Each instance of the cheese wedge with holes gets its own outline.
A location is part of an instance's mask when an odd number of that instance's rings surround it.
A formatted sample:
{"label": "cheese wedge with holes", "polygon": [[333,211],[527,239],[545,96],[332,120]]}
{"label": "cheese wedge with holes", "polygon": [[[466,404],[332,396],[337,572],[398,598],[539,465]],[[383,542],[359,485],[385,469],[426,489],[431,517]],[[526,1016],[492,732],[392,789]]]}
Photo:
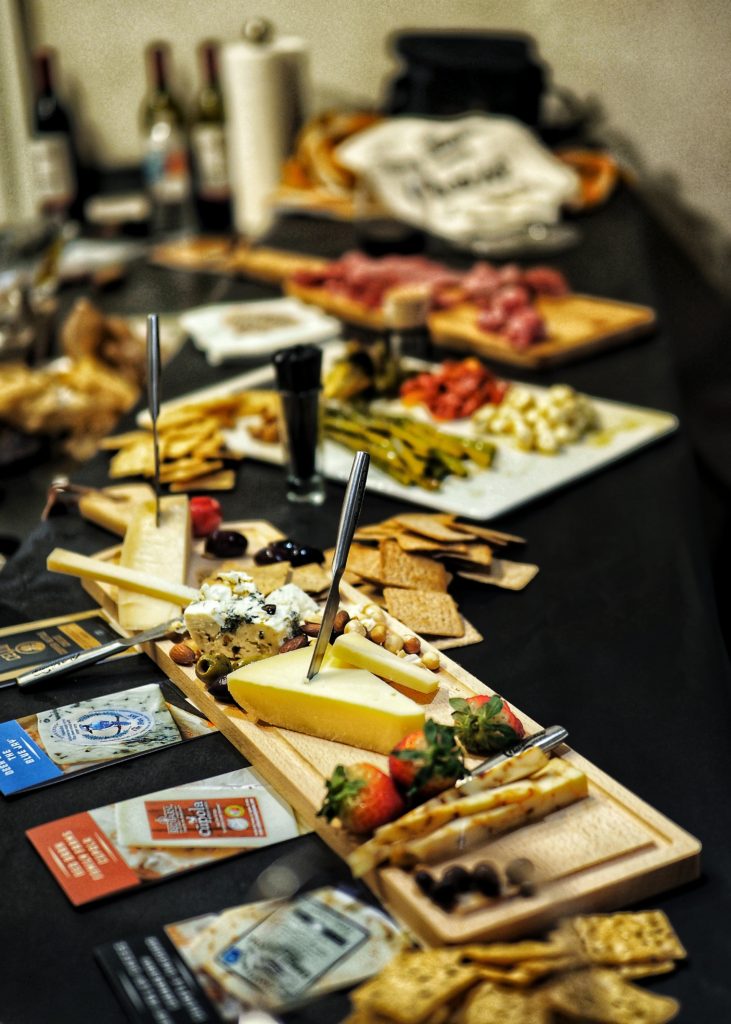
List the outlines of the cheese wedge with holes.
{"label": "cheese wedge with holes", "polygon": [[553,758],[547,767],[530,779],[522,780],[492,791],[499,800],[501,805],[450,822],[424,837],[390,845],[388,852],[388,862],[403,867],[410,867],[418,863],[439,861],[459,856],[470,849],[484,844],[494,836],[531,822],[539,820],[554,811],[586,797],[589,793],[585,774],[559,758]]}
{"label": "cheese wedge with holes", "polygon": [[[156,525],[154,500],[142,502],[134,509],[122,546],[120,566],[183,585],[187,576],[190,555],[191,529],[188,497],[184,495],[164,497],[160,499],[160,526]],[[179,614],[179,605],[175,602],[124,589],[120,584],[118,599],[118,621],[123,628],[132,631],[147,630]]]}
{"label": "cheese wedge with holes", "polygon": [[433,694],[439,689],[439,683],[435,673],[421,666],[401,658],[363,636],[353,633],[346,633],[337,638],[333,645],[333,653],[343,662],[369,671],[378,676],[424,694]]}
{"label": "cheese wedge with holes", "polygon": [[388,754],[396,744],[408,734],[424,727],[425,713],[417,704],[368,671],[345,666],[332,656],[332,648],[328,649],[321,671],[308,683],[306,675],[312,654],[312,647],[280,654],[238,669],[228,676],[228,686],[232,697],[252,717],[276,726],[369,750]]}
{"label": "cheese wedge with holes", "polygon": [[47,558],[47,570],[79,577],[91,579],[167,601],[174,605],[176,610],[187,605],[198,598],[198,589],[152,576],[145,571],[129,569],[116,564],[98,559],[90,558],[62,548],[54,548]]}

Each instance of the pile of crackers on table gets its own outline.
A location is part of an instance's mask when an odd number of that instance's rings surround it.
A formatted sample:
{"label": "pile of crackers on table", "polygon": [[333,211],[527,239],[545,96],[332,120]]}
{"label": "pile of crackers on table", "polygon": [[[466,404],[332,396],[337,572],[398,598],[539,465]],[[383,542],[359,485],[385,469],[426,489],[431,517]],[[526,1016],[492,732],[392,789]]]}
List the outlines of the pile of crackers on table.
{"label": "pile of crackers on table", "polygon": [[657,910],[632,913],[573,917],[565,920],[545,941],[521,941],[404,952],[395,957],[384,970],[351,993],[353,1011],[342,1024],[551,1024],[585,1022],[593,1024],[663,1024],[676,1016],[680,1008],[677,1000],[650,992],[631,980],[670,972],[687,955],[665,914]]}
{"label": "pile of crackers on table", "polygon": [[483,638],[463,617],[448,589],[455,575],[472,581],[514,590],[523,589],[538,572],[538,566],[495,558],[495,549],[525,542],[522,538],[482,526],[459,522],[456,516],[448,514],[409,513],[393,517],[376,524],[360,527],[356,532],[349,556],[345,578],[371,600],[384,606],[390,614],[438,647],[446,648],[479,641]]}

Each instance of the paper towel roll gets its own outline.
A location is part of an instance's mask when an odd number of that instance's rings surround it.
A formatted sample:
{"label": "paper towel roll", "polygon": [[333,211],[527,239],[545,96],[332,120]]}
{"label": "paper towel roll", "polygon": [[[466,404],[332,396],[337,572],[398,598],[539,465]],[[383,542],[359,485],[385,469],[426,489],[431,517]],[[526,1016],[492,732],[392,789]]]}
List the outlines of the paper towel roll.
{"label": "paper towel roll", "polygon": [[298,37],[281,37],[270,43],[257,44],[242,40],[223,47],[222,76],[227,119],[227,138],[236,229],[247,235],[257,237],[266,231],[273,219],[271,196],[280,180],[282,162],[291,150],[294,137],[304,119],[309,98],[307,45]]}

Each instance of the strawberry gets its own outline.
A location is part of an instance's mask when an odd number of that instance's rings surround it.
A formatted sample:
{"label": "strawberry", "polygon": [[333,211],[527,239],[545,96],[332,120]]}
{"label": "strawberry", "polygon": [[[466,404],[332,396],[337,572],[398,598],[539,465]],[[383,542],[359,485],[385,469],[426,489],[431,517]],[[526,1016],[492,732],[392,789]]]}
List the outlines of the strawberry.
{"label": "strawberry", "polygon": [[318,814],[330,821],[337,816],[348,831],[358,834],[368,833],[399,816],[405,810],[404,803],[391,778],[375,766],[367,763],[357,763],[349,766],[337,765],[326,785],[326,796]]}
{"label": "strawberry", "polygon": [[190,499],[189,505],[194,536],[199,537],[207,536],[218,529],[222,521],[222,512],[220,503],[216,499],[206,496],[197,496]]}
{"label": "strawberry", "polygon": [[455,781],[464,775],[463,755],[455,739],[455,728],[428,720],[423,730],[408,735],[394,748],[389,757],[389,768],[392,778],[400,790],[404,792],[410,801],[426,799],[454,785]]}
{"label": "strawberry", "polygon": [[468,752],[477,755],[487,755],[493,752],[502,750],[521,739],[525,733],[524,727],[505,700],[495,693],[492,697],[484,696],[476,696],[466,699],[456,698],[450,699],[457,737]]}

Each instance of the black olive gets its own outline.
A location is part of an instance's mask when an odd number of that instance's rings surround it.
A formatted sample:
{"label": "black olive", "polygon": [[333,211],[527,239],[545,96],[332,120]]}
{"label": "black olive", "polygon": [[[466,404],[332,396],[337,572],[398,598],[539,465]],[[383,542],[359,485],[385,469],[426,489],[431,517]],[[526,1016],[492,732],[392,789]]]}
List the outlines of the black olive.
{"label": "black olive", "polygon": [[447,883],[442,879],[434,885],[429,895],[432,901],[438,905],[443,910],[448,911],[452,909],[455,903],[457,894],[455,887]]}
{"label": "black olive", "polygon": [[425,895],[429,895],[435,886],[435,880],[429,871],[421,869],[414,874],[414,880],[418,887]]}
{"label": "black olive", "polygon": [[496,868],[491,864],[487,862],[481,862],[474,866],[472,873],[472,883],[474,888],[479,892],[488,897],[496,897],[500,895],[500,879]]}
{"label": "black olive", "polygon": [[472,886],[472,878],[469,872],[463,867],[459,865],[454,865],[447,870],[442,877],[442,882],[453,886],[457,892],[467,892]]}
{"label": "black olive", "polygon": [[283,552],[277,550],[274,546],[270,544],[259,550],[254,556],[254,560],[257,565],[266,565],[287,560]]}
{"label": "black olive", "polygon": [[319,549],[305,545],[296,547],[298,548],[293,552],[291,557],[292,565],[296,566],[314,563],[322,564],[324,560],[324,553]]}
{"label": "black olive", "polygon": [[219,530],[212,533],[206,538],[204,547],[205,553],[216,557],[225,558],[239,557],[246,552],[248,544],[247,538],[239,532],[231,530]]}
{"label": "black olive", "polygon": [[226,657],[222,655],[217,655],[213,657],[202,655],[198,660],[195,668],[196,674],[201,681],[208,685],[223,677],[227,676],[232,670],[232,666],[230,660]]}
{"label": "black olive", "polygon": [[235,702],[230,693],[228,686],[227,677],[219,677],[219,678],[207,685],[207,689],[211,696],[218,701],[224,703],[234,704]]}
{"label": "black olive", "polygon": [[263,607],[263,611],[268,615],[273,616],[276,612],[277,608],[275,604],[265,604]]}

